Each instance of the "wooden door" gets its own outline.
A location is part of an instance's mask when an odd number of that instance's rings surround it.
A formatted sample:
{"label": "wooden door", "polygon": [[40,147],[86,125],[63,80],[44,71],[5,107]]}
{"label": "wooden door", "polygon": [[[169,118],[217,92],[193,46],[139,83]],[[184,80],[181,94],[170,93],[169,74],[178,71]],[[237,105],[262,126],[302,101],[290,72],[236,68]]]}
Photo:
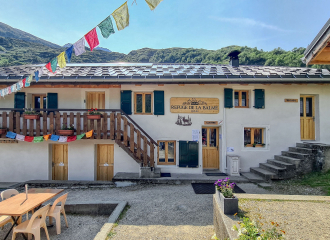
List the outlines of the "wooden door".
{"label": "wooden door", "polygon": [[52,171],[52,180],[68,180],[68,144],[54,144],[53,146]]}
{"label": "wooden door", "polygon": [[112,144],[100,144],[98,145],[97,146],[97,180],[106,181],[111,181],[113,177],[114,167],[114,145]]}
{"label": "wooden door", "polygon": [[87,100],[86,103],[86,108],[89,109],[94,108],[101,109],[105,109],[105,92],[87,92],[87,97],[86,95]]}
{"label": "wooden door", "polygon": [[314,96],[310,96],[302,95],[300,97],[300,122],[301,136],[301,140],[315,140],[315,100]]}
{"label": "wooden door", "polygon": [[203,127],[202,130],[202,144],[203,164],[203,168],[206,169],[219,169],[219,140],[218,136],[219,128],[213,127]]}

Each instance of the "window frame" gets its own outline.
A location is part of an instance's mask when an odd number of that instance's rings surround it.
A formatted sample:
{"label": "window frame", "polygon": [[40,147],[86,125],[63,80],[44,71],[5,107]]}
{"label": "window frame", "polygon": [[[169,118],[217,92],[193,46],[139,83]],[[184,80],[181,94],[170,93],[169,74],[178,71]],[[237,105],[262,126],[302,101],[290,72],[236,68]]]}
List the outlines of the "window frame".
{"label": "window frame", "polygon": [[[35,97],[39,97],[40,99],[40,109],[42,109],[46,110],[47,108],[47,94],[32,94],[32,105],[34,109],[35,107]],[[46,98],[46,102],[45,106],[43,106],[43,98]],[[44,111],[40,110],[41,113]],[[41,100],[42,98],[42,102]]]}
{"label": "window frame", "polygon": [[[234,90],[234,94],[233,98],[234,102],[234,108],[249,108],[249,90]],[[245,92],[246,94],[246,106],[242,106],[242,93]],[[240,105],[236,106],[235,105],[235,93],[238,92],[238,104]]]}
{"label": "window frame", "polygon": [[[256,144],[255,147],[264,147],[266,146],[265,141],[265,134],[266,128],[258,127],[244,127],[243,130],[243,139],[244,147],[253,147],[254,141],[254,131],[251,130],[260,129],[262,131],[261,136],[262,143],[260,144]],[[246,144],[245,146],[245,139],[244,132],[246,129],[250,129],[251,133],[251,137],[250,135],[251,140],[251,144]]]}
{"label": "window frame", "polygon": [[[158,140],[157,143],[158,144],[157,151],[157,165],[176,165],[176,140]],[[173,142],[174,144],[174,162],[168,162],[168,144],[169,142]],[[160,142],[165,142],[165,162],[159,162],[159,148]]]}
{"label": "window frame", "polygon": [[[134,114],[139,115],[153,115],[153,92],[134,92]],[[149,94],[151,95],[151,111],[150,113],[146,113],[145,110],[145,95],[146,95]],[[142,94],[142,111],[141,113],[137,112],[137,96],[138,94]]]}

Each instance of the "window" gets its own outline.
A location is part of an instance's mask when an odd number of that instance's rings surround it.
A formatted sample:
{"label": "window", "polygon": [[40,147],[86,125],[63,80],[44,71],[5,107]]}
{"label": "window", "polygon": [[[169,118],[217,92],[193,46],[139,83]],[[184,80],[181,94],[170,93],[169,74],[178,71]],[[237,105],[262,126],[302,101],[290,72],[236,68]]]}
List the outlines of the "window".
{"label": "window", "polygon": [[152,93],[135,93],[135,114],[152,114]]}
{"label": "window", "polygon": [[234,93],[234,98],[235,108],[248,108],[249,106],[249,91],[245,90],[236,90]]}
{"label": "window", "polygon": [[175,160],[176,152],[176,141],[160,141],[156,142],[158,143],[158,165],[176,165],[176,158]]}
{"label": "window", "polygon": [[265,129],[263,128],[244,128],[244,146],[247,147],[262,147],[266,144],[264,144],[264,139]]}

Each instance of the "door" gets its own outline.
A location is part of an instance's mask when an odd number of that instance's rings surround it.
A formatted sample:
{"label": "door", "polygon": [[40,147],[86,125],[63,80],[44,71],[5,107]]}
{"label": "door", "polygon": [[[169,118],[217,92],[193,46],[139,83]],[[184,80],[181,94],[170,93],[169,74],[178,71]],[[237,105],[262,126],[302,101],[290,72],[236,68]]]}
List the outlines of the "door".
{"label": "door", "polygon": [[47,99],[46,94],[34,94],[32,95],[33,103],[33,107],[37,109],[46,109],[47,103],[46,105],[46,101]]}
{"label": "door", "polygon": [[203,164],[203,168],[206,169],[219,169],[219,145],[218,136],[219,128],[213,127],[203,127],[202,130],[202,144]]}
{"label": "door", "polygon": [[113,177],[114,167],[114,145],[112,144],[100,144],[98,145],[97,146],[97,180],[104,181],[111,181]]}
{"label": "door", "polygon": [[86,95],[87,100],[86,103],[86,108],[89,109],[94,108],[101,109],[105,109],[105,92],[87,92],[87,97]]}
{"label": "door", "polygon": [[53,144],[53,151],[52,156],[53,154],[52,163],[52,180],[68,180],[68,144]]}
{"label": "door", "polygon": [[315,100],[314,96],[301,95],[300,98],[300,122],[301,136],[301,140],[315,140]]}

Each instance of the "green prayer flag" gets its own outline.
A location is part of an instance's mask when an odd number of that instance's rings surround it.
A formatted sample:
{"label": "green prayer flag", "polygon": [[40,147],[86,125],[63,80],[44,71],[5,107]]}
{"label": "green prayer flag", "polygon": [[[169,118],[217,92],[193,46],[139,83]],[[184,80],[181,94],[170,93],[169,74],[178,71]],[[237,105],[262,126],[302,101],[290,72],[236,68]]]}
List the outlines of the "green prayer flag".
{"label": "green prayer flag", "polygon": [[51,64],[52,72],[55,73],[57,67],[57,63],[58,61],[56,56],[55,58],[51,60]]}
{"label": "green prayer flag", "polygon": [[109,15],[106,19],[101,22],[98,26],[100,28],[102,35],[104,38],[108,38],[111,34],[115,33],[113,26],[112,21],[110,16]]}
{"label": "green prayer flag", "polygon": [[85,135],[85,133],[78,135],[77,136],[77,140],[81,140]]}
{"label": "green prayer flag", "polygon": [[39,136],[41,137],[34,137],[34,143],[38,143],[43,142],[43,136]]}

